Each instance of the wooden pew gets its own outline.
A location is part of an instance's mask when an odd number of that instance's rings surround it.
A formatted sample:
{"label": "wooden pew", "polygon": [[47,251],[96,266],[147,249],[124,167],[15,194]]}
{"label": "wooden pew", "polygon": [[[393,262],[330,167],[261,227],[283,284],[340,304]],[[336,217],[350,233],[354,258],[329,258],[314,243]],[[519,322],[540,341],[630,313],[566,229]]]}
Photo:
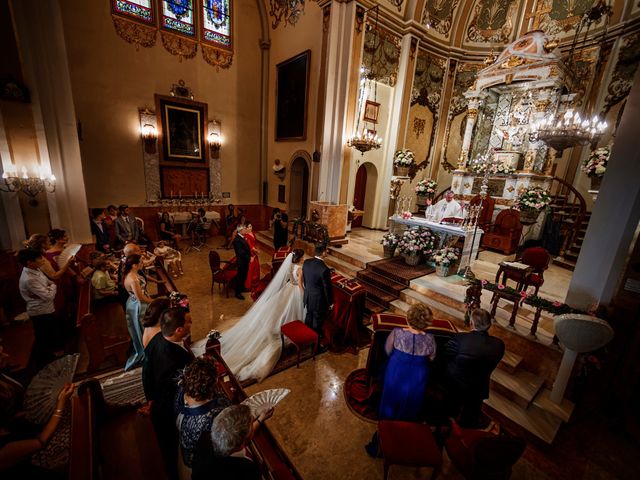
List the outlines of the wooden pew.
{"label": "wooden pew", "polygon": [[106,368],[123,366],[126,360],[130,339],[128,334],[118,333],[116,327],[121,324],[126,325],[122,308],[117,302],[108,302],[96,306],[92,300],[92,283],[88,281],[80,286],[76,326],[79,330],[80,340],[84,342],[89,357],[89,361],[86,373],[92,373]]}
{"label": "wooden pew", "polygon": [[146,479],[163,480],[167,479],[159,449],[149,416],[137,414],[137,407],[114,407],[105,402],[99,382],[95,379],[90,379],[79,386],[76,396],[72,397],[72,414],[69,473],[68,480],[139,480]]}
{"label": "wooden pew", "polygon": [[[250,445],[253,457],[258,464],[265,479],[278,480],[301,480],[302,477],[268,428],[267,424],[263,424],[256,432]],[[230,370],[221,355],[219,340],[210,340],[207,344],[205,355],[210,356],[223,365],[225,371],[222,384],[224,390],[233,403],[239,403],[248,398],[240,384]]]}

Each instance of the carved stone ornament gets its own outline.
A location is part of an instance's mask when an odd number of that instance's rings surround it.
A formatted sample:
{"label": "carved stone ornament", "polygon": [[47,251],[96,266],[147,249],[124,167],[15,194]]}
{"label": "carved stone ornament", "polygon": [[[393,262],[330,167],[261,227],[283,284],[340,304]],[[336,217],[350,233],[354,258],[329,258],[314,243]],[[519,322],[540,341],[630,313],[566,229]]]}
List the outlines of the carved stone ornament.
{"label": "carved stone ornament", "polygon": [[415,134],[417,139],[424,133],[426,125],[426,119],[415,117],[413,123],[413,130]]}
{"label": "carved stone ornament", "polygon": [[170,95],[174,97],[185,98],[192,100],[195,99],[191,88],[187,86],[184,80],[180,79],[177,84],[172,84],[170,91]]}
{"label": "carved stone ornament", "polygon": [[184,58],[194,58],[197,52],[197,43],[193,40],[189,39],[163,31],[161,34],[162,43],[164,48],[171,54],[179,56],[181,60]]}
{"label": "carved stone ornament", "polygon": [[230,68],[233,59],[233,55],[231,52],[206,45],[202,44],[201,47],[202,55],[206,62],[213,66],[218,70],[221,68],[226,69]]}
{"label": "carved stone ornament", "polygon": [[114,26],[117,34],[127,42],[135,45],[137,50],[141,46],[147,48],[152,47],[156,42],[157,28],[141,24],[137,22],[127,20],[117,15],[112,15]]}

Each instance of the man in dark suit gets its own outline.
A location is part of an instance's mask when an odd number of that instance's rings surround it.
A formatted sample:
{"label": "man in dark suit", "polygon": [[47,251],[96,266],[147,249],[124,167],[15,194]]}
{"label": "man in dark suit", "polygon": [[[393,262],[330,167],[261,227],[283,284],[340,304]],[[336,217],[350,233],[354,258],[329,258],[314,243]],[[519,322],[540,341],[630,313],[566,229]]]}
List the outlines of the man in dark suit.
{"label": "man in dark suit", "polygon": [[247,276],[250,260],[251,262],[251,250],[247,240],[243,237],[246,232],[246,228],[241,228],[233,241],[233,246],[237,262],[237,274],[235,280],[235,297],[241,300],[244,300],[242,293],[245,289],[245,281]]}
{"label": "man in dark suit", "polygon": [[104,222],[105,215],[104,214],[104,209],[98,208],[91,209],[92,216],[91,225],[91,232],[94,237],[95,235],[95,248],[98,250],[106,253],[110,251],[109,234],[107,226]]}
{"label": "man in dark suit", "polygon": [[162,315],[160,320],[161,332],[153,337],[145,349],[145,356],[142,374],[143,385],[146,398],[151,402],[151,418],[165,464],[169,478],[177,478],[177,449],[178,437],[175,425],[175,414],[174,405],[177,389],[177,378],[180,371],[192,361],[193,356],[183,345],[182,341],[190,335],[191,319],[188,309],[180,307],[173,307],[166,310]]}
{"label": "man in dark suit", "polygon": [[304,261],[302,270],[304,289],[303,303],[307,311],[306,313],[305,324],[317,332],[322,338],[322,327],[328,313],[333,307],[333,294],[332,290],[330,269],[325,264],[323,259],[326,255],[326,246],[323,244],[316,244],[315,249],[315,257]]}
{"label": "man in dark suit", "polygon": [[475,428],[479,426],[482,401],[489,397],[490,376],[504,355],[505,346],[502,340],[489,335],[488,331],[491,325],[491,314],[483,309],[477,309],[472,311],[470,315],[473,331],[456,335],[447,343],[446,348],[447,363],[445,383],[453,404],[462,409],[459,424],[464,427]]}

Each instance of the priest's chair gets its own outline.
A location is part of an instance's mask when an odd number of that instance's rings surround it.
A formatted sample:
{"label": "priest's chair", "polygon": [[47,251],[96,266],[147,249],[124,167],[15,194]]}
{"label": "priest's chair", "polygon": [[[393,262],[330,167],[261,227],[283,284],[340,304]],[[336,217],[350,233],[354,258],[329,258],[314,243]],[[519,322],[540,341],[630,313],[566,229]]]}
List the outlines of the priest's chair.
{"label": "priest's chair", "polygon": [[521,258],[517,259],[521,263],[531,266],[533,270],[526,273],[522,273],[516,270],[511,270],[505,271],[504,280],[510,279],[516,281],[525,291],[528,286],[533,286],[535,289],[535,295],[537,295],[540,288],[544,282],[543,272],[548,268],[551,258],[549,252],[545,249],[541,247],[532,247],[523,251]]}
{"label": "priest's chair", "polygon": [[498,250],[502,251],[505,255],[509,255],[515,252],[519,243],[523,227],[520,221],[520,215],[519,211],[512,209],[507,209],[498,214],[495,221],[488,229],[485,233],[482,240],[482,246],[486,248]]}
{"label": "priest's chair", "polygon": [[478,217],[478,227],[485,231],[489,228],[492,220],[495,204],[495,199],[487,195],[483,201],[480,195],[476,195],[469,201],[469,205],[473,207],[477,207],[482,201],[482,208],[480,213]]}

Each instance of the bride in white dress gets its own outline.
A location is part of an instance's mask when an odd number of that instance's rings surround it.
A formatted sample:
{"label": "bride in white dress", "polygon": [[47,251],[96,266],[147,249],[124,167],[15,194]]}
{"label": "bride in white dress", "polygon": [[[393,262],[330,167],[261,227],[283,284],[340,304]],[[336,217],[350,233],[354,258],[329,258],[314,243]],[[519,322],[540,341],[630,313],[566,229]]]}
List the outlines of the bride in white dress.
{"label": "bride in white dress", "polygon": [[[298,248],[288,255],[275,276],[258,299],[238,322],[228,330],[221,332],[221,354],[226,363],[239,381],[250,379],[261,381],[268,376],[279,359],[281,351],[280,326],[295,320],[304,320],[302,273],[301,261],[305,252]],[[194,354],[198,347],[194,344]]]}

